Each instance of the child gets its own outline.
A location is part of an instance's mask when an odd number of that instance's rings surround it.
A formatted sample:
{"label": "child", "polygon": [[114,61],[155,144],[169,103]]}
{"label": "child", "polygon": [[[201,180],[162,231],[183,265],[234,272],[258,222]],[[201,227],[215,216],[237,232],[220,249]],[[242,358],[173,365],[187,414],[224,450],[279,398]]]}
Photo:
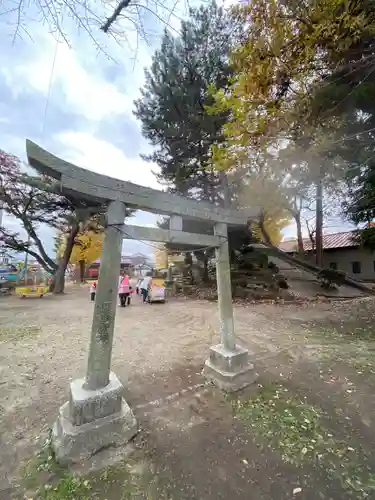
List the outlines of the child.
{"label": "child", "polygon": [[97,286],[96,282],[93,282],[90,287],[90,294],[91,302],[93,302],[95,301],[96,291],[96,286]]}
{"label": "child", "polygon": [[140,291],[140,286],[142,282],[142,278],[140,278],[137,280],[136,287],[136,293],[139,297]]}
{"label": "child", "polygon": [[131,294],[135,293],[135,292],[137,285],[138,281],[137,278],[133,277],[129,279],[130,291]]}

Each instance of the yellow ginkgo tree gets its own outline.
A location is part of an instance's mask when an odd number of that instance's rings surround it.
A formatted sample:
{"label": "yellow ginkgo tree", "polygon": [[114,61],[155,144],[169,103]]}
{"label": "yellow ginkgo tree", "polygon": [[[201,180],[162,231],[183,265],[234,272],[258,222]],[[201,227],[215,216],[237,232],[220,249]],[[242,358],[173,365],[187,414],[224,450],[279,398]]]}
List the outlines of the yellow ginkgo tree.
{"label": "yellow ginkgo tree", "polygon": [[216,93],[216,112],[229,111],[229,119],[224,128],[228,148],[269,145],[280,146],[280,139],[286,140],[295,128],[311,122],[311,90],[335,69],[335,65],[341,60],[351,46],[360,40],[375,35],[375,16],[367,16],[360,1],[334,0],[311,0],[307,2],[268,0],[251,0],[233,8],[231,13],[244,25],[244,40],[230,55],[234,74],[230,88]]}
{"label": "yellow ginkgo tree", "polygon": [[[99,258],[101,254],[102,246],[103,232],[98,228],[92,229],[94,228],[88,228],[83,230],[78,233],[75,239],[70,258],[69,263],[79,267],[80,279],[82,282],[84,279],[86,268]],[[58,249],[58,255],[62,255],[67,240],[62,237],[60,240],[60,245]]]}
{"label": "yellow ginkgo tree", "polygon": [[[320,187],[316,199],[322,199],[322,153],[329,151],[333,136],[338,130],[338,117],[333,113],[317,112],[312,104],[314,90],[325,82],[326,78],[336,70],[347,56],[348,50],[359,41],[375,35],[375,15],[365,10],[364,2],[340,0],[310,0],[306,2],[270,0],[251,0],[232,8],[232,14],[243,26],[244,34],[240,45],[233,50],[230,56],[233,72],[232,80],[228,88],[212,92],[216,102],[209,110],[213,113],[227,112],[228,119],[223,128],[224,142],[212,148],[212,166],[217,170],[226,172],[229,178],[239,171],[240,176],[247,176],[246,203],[251,206],[259,205],[261,217],[258,225],[263,226],[263,237],[266,232],[265,223],[277,215],[284,221],[285,208],[291,215],[294,209],[289,203],[292,198],[286,184],[292,173],[297,171],[296,165],[303,163],[316,170],[306,178]],[[296,161],[285,167],[285,162],[274,162],[271,171],[267,165],[268,173],[263,175],[254,166],[253,158],[278,152],[298,140],[302,153]],[[338,104],[332,103],[332,109]]]}
{"label": "yellow ginkgo tree", "polygon": [[[358,41],[375,35],[375,14],[371,16],[365,13],[361,2],[341,0],[312,0],[305,2],[270,0],[251,0],[232,8],[232,14],[244,27],[244,34],[241,44],[230,53],[233,75],[229,88],[219,90],[211,89],[215,99],[214,105],[210,108],[212,113],[228,112],[228,120],[224,127],[225,145],[213,151],[214,164],[220,169],[235,165],[238,155],[246,154],[247,148],[273,147],[278,149],[297,136],[308,136],[309,144],[317,134],[321,137],[321,129],[327,126],[335,128],[337,124],[331,124],[332,114],[315,116],[312,104],[312,93],[337,67],[345,57],[348,50]],[[338,103],[332,103],[333,108]]]}
{"label": "yellow ginkgo tree", "polygon": [[237,160],[235,168],[227,169],[227,177],[232,193],[235,193],[236,203],[241,209],[257,209],[259,216],[252,224],[251,228],[254,236],[259,240],[276,245],[279,244],[282,238],[282,230],[291,223],[292,215],[289,209],[289,193],[287,188],[284,184],[285,179],[279,176],[273,169],[273,164],[274,160],[273,155],[264,150],[254,154],[249,150],[247,155],[237,156]]}
{"label": "yellow ginkgo tree", "polygon": [[75,264],[79,266],[80,274],[80,280],[84,281],[85,272],[86,268],[99,258],[101,254],[103,234],[102,232],[97,232],[90,230],[78,235],[75,241],[70,260],[70,264]]}

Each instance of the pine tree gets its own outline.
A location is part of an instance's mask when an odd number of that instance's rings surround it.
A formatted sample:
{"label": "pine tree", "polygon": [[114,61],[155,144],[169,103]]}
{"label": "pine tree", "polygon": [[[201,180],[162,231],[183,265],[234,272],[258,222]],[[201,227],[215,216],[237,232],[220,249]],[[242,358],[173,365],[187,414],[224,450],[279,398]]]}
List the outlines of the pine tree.
{"label": "pine tree", "polygon": [[135,102],[136,108],[135,115],[141,120],[143,135],[158,149],[146,158],[155,162],[160,168],[159,180],[166,185],[171,192],[177,192],[184,195],[220,203],[223,197],[220,175],[209,167],[211,146],[222,141],[222,127],[227,117],[226,111],[215,115],[209,113],[206,108],[213,104],[213,98],[210,94],[210,86],[223,90],[228,84],[231,73],[228,55],[233,42],[239,35],[229,16],[214,3],[191,10],[189,19],[182,22],[179,36],[175,37],[165,32],[160,50],[155,52],[150,69],[146,70],[146,82],[141,94],[141,98]]}

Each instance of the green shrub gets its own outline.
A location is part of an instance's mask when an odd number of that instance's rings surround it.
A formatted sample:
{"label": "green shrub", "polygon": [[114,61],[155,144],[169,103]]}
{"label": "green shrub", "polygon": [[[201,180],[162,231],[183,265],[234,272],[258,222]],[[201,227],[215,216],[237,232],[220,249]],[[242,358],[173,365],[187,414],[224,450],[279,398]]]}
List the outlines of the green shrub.
{"label": "green shrub", "polygon": [[318,279],[320,282],[322,287],[326,289],[334,288],[342,285],[345,283],[346,275],[344,272],[332,269],[324,269],[318,273]]}

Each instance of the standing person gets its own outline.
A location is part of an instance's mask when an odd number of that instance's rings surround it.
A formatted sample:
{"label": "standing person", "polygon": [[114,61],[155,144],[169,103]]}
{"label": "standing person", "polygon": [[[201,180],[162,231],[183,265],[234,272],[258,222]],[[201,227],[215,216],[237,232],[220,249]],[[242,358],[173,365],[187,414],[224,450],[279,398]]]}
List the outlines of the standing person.
{"label": "standing person", "polygon": [[95,301],[96,291],[96,286],[97,286],[96,282],[93,282],[90,287],[90,296],[91,302],[93,302]]}
{"label": "standing person", "polygon": [[136,288],[137,280],[133,275],[133,277],[129,279],[129,283],[130,293],[128,300],[128,305],[130,305],[131,300],[132,296],[135,292]]}
{"label": "standing person", "polygon": [[121,307],[126,307],[126,305],[130,305],[130,291],[129,276],[126,274],[123,276],[120,275],[119,282],[119,286],[118,291],[120,302]]}
{"label": "standing person", "polygon": [[145,276],[141,282],[140,286],[141,294],[143,299],[143,303],[146,303],[148,297],[152,282],[152,276],[149,275]]}
{"label": "standing person", "polygon": [[130,290],[131,294],[135,292],[138,280],[136,279],[138,278],[133,277],[131,278],[130,278],[129,282],[130,286]]}

